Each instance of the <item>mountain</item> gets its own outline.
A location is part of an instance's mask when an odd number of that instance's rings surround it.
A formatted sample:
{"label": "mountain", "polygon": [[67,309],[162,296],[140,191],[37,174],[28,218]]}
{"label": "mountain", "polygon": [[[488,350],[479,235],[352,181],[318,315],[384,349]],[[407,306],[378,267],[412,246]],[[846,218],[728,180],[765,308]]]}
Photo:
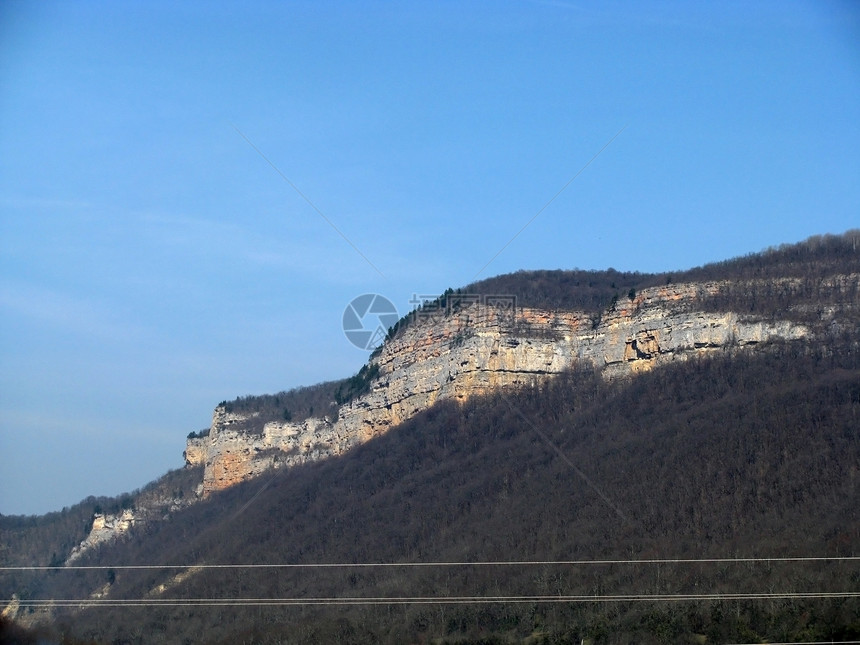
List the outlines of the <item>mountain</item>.
{"label": "mountain", "polygon": [[716,351],[733,351],[779,340],[796,340],[825,335],[829,325],[840,323],[844,308],[857,300],[858,286],[852,236],[841,239],[821,239],[677,276],[578,272],[532,272],[491,279],[457,292],[452,290],[401,320],[389,333],[387,341],[358,374],[344,382],[323,385],[301,394],[314,396],[317,405],[300,403],[297,392],[218,405],[209,431],[188,439],[185,456],[188,464],[205,466],[201,492],[203,497],[279,466],[290,466],[340,454],[388,430],[442,399],[461,401],[505,387],[522,386],[584,364],[600,370],[610,379]]}
{"label": "mountain", "polygon": [[[336,642],[553,643],[825,641],[860,638],[860,524],[856,486],[860,461],[860,233],[851,231],[669,276],[602,272],[521,272],[450,291],[395,326],[380,351],[352,378],[281,394],[239,399],[217,405],[211,428],[188,438],[188,467],[123,500],[94,500],[43,518],[0,518],[3,566],[62,565],[50,570],[3,570],[0,590],[11,602],[5,618],[47,629],[71,642]],[[72,555],[72,548],[93,536],[92,519],[100,530],[116,529]],[[516,307],[504,305],[499,296],[516,296]]]}

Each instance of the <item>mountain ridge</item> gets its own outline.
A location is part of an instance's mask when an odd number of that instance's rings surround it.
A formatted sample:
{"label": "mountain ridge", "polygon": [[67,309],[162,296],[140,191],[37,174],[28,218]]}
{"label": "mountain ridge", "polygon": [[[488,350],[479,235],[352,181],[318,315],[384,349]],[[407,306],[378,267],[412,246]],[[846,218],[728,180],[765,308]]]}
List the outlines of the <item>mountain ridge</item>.
{"label": "mountain ridge", "polygon": [[[293,562],[452,561],[744,554],[774,556],[780,552],[854,554],[860,541],[856,496],[860,402],[860,232],[849,232],[742,259],[739,279],[626,285],[608,273],[598,279],[603,306],[584,309],[518,307],[517,317],[474,300],[474,286],[447,292],[392,330],[385,345],[355,377],[291,392],[220,403],[209,432],[190,433],[185,453],[191,468],[174,472],[124,500],[92,500],[46,518],[0,517],[0,565],[54,565],[51,579],[34,572],[2,573],[0,583],[17,619],[29,624],[52,623],[70,637],[140,643],[131,630],[96,627],[99,608],[78,613],[37,603],[59,592],[73,598],[194,597],[210,589],[349,594],[358,591],[383,596],[400,586],[371,572],[345,582],[332,574],[313,582],[298,578],[269,582],[250,572],[228,581],[199,565],[215,562]],[[464,609],[428,616],[418,606],[388,614],[345,609],[340,614],[355,631],[352,642],[420,642],[430,632],[441,642],[484,642],[470,623],[480,615]],[[518,573],[493,579],[459,572],[451,577],[401,575],[403,581],[425,592],[467,593],[476,579],[482,594],[510,588],[530,593],[529,577]],[[566,642],[559,616],[540,609],[554,641],[539,639],[540,626],[518,610],[514,627],[495,608],[486,615],[490,642]],[[302,624],[306,635],[287,642],[344,642],[332,616],[314,608],[300,619],[284,608],[272,624]],[[693,623],[655,609],[651,620],[675,626],[682,643],[709,629],[712,641],[727,636],[692,604]],[[554,586],[576,592],[656,582],[646,576],[615,572],[603,579],[586,576],[585,587],[565,573]],[[859,581],[857,572],[835,562],[801,574],[811,588],[825,588],[824,579],[837,580],[848,590]],[[860,633],[849,617],[856,604],[833,602],[833,629],[816,628],[817,639]],[[614,642],[594,625],[606,613],[585,611],[563,619],[584,621],[568,641]],[[205,611],[166,610],[159,613],[188,626],[155,628],[167,640],[194,632]],[[204,482],[218,480],[214,461],[226,454],[241,458],[218,466],[225,481],[240,472],[243,450],[261,469],[206,491]],[[224,642],[244,634],[262,642],[279,642],[272,631],[251,629],[240,609],[226,612],[238,626]],[[78,544],[74,564],[98,567],[69,582],[63,562]],[[731,624],[773,638],[767,625],[751,614]],[[657,633],[637,623],[642,613],[628,607],[622,622],[630,633]],[[691,591],[687,572],[668,566],[670,588]],[[183,567],[136,573],[113,566],[156,562]],[[156,626],[145,614],[131,610],[110,614],[130,624]],[[702,581],[717,589],[744,579],[732,570],[724,580],[704,572]],[[321,444],[338,427],[343,448],[335,452]],[[783,625],[789,614],[774,606],[762,615]],[[122,530],[95,541],[93,532],[122,524]],[[343,531],[369,530],[370,535],[344,542]],[[540,489],[571,498],[568,509]],[[803,605],[821,620],[824,605]],[[535,526],[535,534],[508,525]],[[219,448],[208,465],[210,446]]]}
{"label": "mountain ridge", "polygon": [[[853,589],[857,581],[857,567],[840,561],[796,565],[774,562],[646,566],[536,567],[499,572],[480,568],[349,569],[349,563],[629,560],[640,562],[663,558],[765,558],[855,555],[860,539],[856,500],[860,458],[855,426],[860,416],[860,345],[850,333],[833,339],[830,353],[797,343],[775,342],[767,352],[701,357],[610,384],[591,370],[569,372],[540,386],[476,397],[463,404],[443,401],[396,428],[340,456],[277,471],[221,491],[130,538],[85,555],[82,565],[171,565],[168,569],[118,570],[108,593],[111,598],[291,597],[581,594],[726,592],[791,589],[802,593]],[[705,634],[710,642],[754,642],[762,638],[786,642],[811,633],[818,640],[849,640],[860,632],[856,599],[840,600],[753,601],[689,601],[677,614],[659,602],[554,608],[540,604],[427,608],[423,606],[270,608],[260,612],[239,605],[212,610],[192,607],[92,608],[54,622],[78,637],[137,642],[141,625],[150,641],[204,635],[207,642],[421,642],[424,633],[442,643],[521,642],[694,642],[695,634]],[[78,595],[105,585],[106,569],[59,573],[55,585],[71,585]],[[326,564],[334,569],[242,569],[241,565]],[[240,566],[224,570],[197,566],[221,563]],[[671,627],[669,640],[659,634]]]}
{"label": "mountain ridge", "polygon": [[[202,496],[273,469],[340,454],[407,419],[441,399],[452,397],[462,402],[474,394],[550,376],[584,362],[605,371],[607,379],[650,369],[671,361],[687,359],[693,352],[730,351],[778,339],[795,340],[824,331],[840,314],[825,304],[836,293],[860,293],[860,274],[854,273],[817,280],[818,306],[814,312],[799,307],[787,308],[779,318],[721,310],[717,303],[731,290],[740,288],[754,293],[764,281],[685,283],[646,288],[613,301],[606,310],[597,314],[581,311],[553,311],[519,307],[500,309],[457,294],[447,294],[443,305],[415,312],[416,321],[397,330],[365,366],[367,390],[332,411],[332,417],[309,417],[300,422],[281,420],[254,420],[257,412],[244,413],[217,406],[208,435],[188,439],[185,455],[188,466],[204,465]],[[799,278],[786,278],[779,281],[767,280],[768,289],[779,292],[799,291],[808,286]]]}

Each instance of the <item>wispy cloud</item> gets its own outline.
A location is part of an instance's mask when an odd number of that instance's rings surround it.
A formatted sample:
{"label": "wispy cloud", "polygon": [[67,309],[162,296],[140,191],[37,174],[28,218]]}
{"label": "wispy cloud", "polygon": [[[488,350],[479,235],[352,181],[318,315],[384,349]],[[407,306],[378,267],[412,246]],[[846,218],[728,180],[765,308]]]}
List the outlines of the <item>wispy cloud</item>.
{"label": "wispy cloud", "polygon": [[0,280],[0,309],[7,320],[12,316],[22,317],[31,322],[47,325],[65,333],[99,338],[104,340],[125,341],[144,335],[144,328],[138,324],[120,319],[110,307],[96,303],[89,299],[35,285],[9,280]]}
{"label": "wispy cloud", "polygon": [[302,190],[291,181],[244,133],[237,127],[233,124],[230,124],[233,128],[259,155],[319,216],[323,220],[381,277],[385,277],[376,265],[354,244],[352,240],[348,237],[334,224],[329,217],[325,214],[306,196]]}
{"label": "wispy cloud", "polygon": [[92,203],[88,201],[74,198],[38,197],[33,197],[17,195],[0,194],[0,208],[9,209],[25,209],[29,211],[38,210],[36,211],[44,210],[53,211],[84,210],[92,207]]}
{"label": "wispy cloud", "polygon": [[139,224],[154,245],[164,248],[172,248],[183,256],[204,262],[216,261],[239,267],[289,272],[312,277],[316,281],[344,284],[354,284],[357,274],[373,272],[364,270],[364,262],[339,248],[326,236],[306,232],[294,233],[287,226],[276,233],[264,234],[253,227],[235,222],[161,213],[144,213],[139,216]]}

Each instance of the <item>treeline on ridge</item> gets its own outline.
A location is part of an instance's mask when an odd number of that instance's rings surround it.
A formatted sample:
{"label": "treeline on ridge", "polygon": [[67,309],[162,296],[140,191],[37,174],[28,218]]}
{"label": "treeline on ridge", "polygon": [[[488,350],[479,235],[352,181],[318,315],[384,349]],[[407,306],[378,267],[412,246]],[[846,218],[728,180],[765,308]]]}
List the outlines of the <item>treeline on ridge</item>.
{"label": "treeline on ridge", "polygon": [[[558,311],[582,311],[599,319],[601,314],[614,306],[616,302],[634,298],[637,293],[646,288],[693,282],[725,282],[717,294],[703,298],[696,306],[705,311],[732,311],[771,318],[777,314],[806,323],[814,320],[820,307],[841,302],[857,302],[856,281],[845,290],[840,284],[832,288],[822,283],[830,276],[860,274],[860,230],[852,230],[840,235],[819,235],[795,244],[784,244],[761,252],[685,270],[658,273],[624,272],[610,268],[605,270],[523,270],[482,280],[458,289],[448,289],[428,306],[450,312],[449,304],[467,300],[461,296],[516,296],[516,306]],[[409,326],[415,318],[414,312],[403,317],[389,333],[390,337]]]}
{"label": "treeline on ridge", "polygon": [[[448,289],[427,306],[442,312],[456,311],[467,295],[514,295],[517,306],[557,310],[575,310],[593,314],[597,318],[617,301],[633,298],[641,289],[675,283],[725,281],[718,293],[702,299],[696,306],[705,311],[732,311],[767,318],[780,317],[806,323],[816,323],[824,306],[859,302],[858,279],[846,285],[828,285],[823,282],[828,276],[860,274],[860,230],[853,230],[840,235],[815,236],[797,244],[784,245],[761,252],[684,271],[661,273],[622,272],[614,270],[554,270],[520,271],[483,280],[457,290]],[[379,350],[359,372],[351,377],[267,395],[248,395],[220,403],[230,412],[254,413],[255,417],[235,426],[250,432],[261,432],[264,424],[273,421],[301,422],[312,416],[336,419],[339,406],[366,392],[378,369],[373,362]],[[414,312],[404,316],[389,331],[389,339],[410,325],[415,317]],[[860,315],[856,308],[843,313],[856,318]],[[188,436],[204,436],[205,431]]]}
{"label": "treeline on ridge", "polygon": [[[332,422],[337,420],[340,406],[369,391],[372,380],[378,375],[379,369],[377,364],[370,362],[360,368],[356,374],[347,378],[294,389],[274,394],[240,396],[232,401],[222,401],[218,406],[223,406],[228,413],[234,412],[247,414],[246,418],[234,422],[232,428],[249,433],[262,433],[265,424],[271,422],[288,422],[299,423],[311,417],[326,418]],[[209,429],[189,434],[189,438],[207,436]]]}
{"label": "treeline on ridge", "polygon": [[[752,312],[771,307],[773,303],[760,289],[767,289],[766,283],[755,287],[745,283],[751,280],[776,282],[788,278],[800,279],[815,284],[832,275],[860,273],[860,230],[853,230],[840,235],[815,236],[799,243],[782,245],[765,251],[682,271],[657,273],[621,272],[610,268],[602,271],[568,270],[520,271],[483,280],[463,288],[466,293],[516,295],[518,306],[558,310],[579,310],[596,314],[612,305],[613,299],[625,298],[645,288],[677,283],[722,281],[735,282],[738,286],[713,299],[711,306],[729,308],[739,305]],[[794,292],[810,304],[820,304],[820,293]]]}
{"label": "treeline on ridge", "polygon": [[327,416],[333,419],[337,419],[338,398],[345,388],[349,387],[350,379],[341,379],[308,386],[298,387],[290,390],[272,394],[242,396],[230,401],[223,401],[218,405],[224,407],[228,413],[253,414],[253,418],[237,423],[234,427],[251,432],[261,432],[264,424],[272,421],[289,422],[300,422],[314,416],[321,418]]}

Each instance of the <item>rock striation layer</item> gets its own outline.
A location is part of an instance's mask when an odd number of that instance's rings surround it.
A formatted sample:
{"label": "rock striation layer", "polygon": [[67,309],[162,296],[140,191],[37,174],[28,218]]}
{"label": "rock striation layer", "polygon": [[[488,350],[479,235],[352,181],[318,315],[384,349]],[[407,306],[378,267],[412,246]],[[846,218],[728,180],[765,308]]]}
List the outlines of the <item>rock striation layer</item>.
{"label": "rock striation layer", "polygon": [[261,431],[247,431],[253,416],[234,413],[222,406],[216,407],[208,436],[189,438],[185,453],[188,465],[205,465],[200,493],[204,496],[278,467],[294,465],[339,454],[386,431],[442,399],[464,400],[503,387],[524,385],[577,366],[587,365],[601,370],[607,378],[615,378],[707,352],[755,346],[769,341],[802,339],[811,333],[809,327],[787,320],[752,320],[731,312],[717,313],[696,310],[701,299],[718,291],[718,283],[697,283],[650,288],[620,300],[599,316],[582,312],[500,308],[477,303],[453,311],[416,314],[416,321],[386,343],[373,361],[379,370],[367,393],[340,407],[337,420],[310,418],[300,423],[274,422],[264,423]]}

